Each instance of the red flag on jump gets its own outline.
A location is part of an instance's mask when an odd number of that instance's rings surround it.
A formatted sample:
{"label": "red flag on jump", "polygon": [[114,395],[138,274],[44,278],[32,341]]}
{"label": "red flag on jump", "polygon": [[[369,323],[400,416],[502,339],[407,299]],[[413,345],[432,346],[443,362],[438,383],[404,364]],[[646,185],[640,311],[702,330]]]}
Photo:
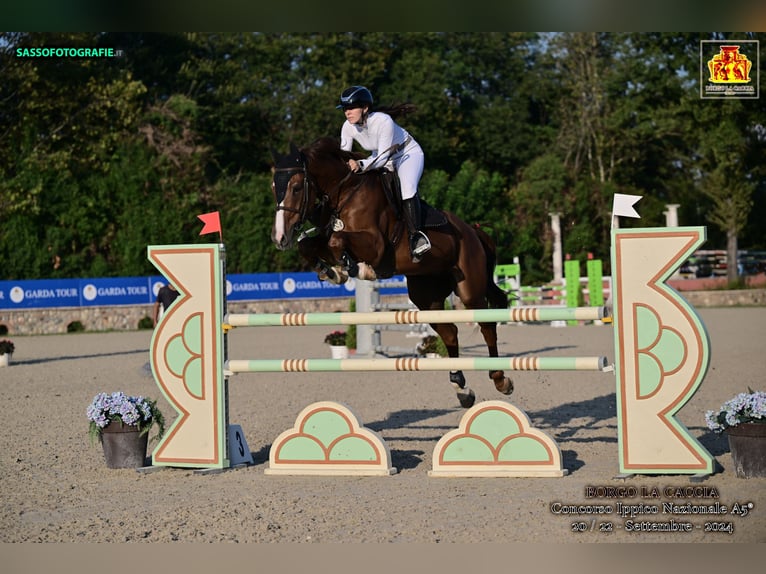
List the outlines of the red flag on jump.
{"label": "red flag on jump", "polygon": [[201,230],[199,235],[207,234],[216,232],[221,233],[220,214],[218,211],[209,213],[196,216],[204,223],[203,229]]}

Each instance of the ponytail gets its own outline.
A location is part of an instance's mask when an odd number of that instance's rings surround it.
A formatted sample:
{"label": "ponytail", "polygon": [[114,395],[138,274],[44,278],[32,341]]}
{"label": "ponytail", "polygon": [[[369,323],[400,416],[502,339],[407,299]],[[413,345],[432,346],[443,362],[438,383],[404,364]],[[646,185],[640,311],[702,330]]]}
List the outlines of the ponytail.
{"label": "ponytail", "polygon": [[392,119],[396,120],[400,117],[405,116],[418,110],[414,104],[408,103],[403,103],[390,106],[379,107],[372,111],[380,112],[389,115]]}

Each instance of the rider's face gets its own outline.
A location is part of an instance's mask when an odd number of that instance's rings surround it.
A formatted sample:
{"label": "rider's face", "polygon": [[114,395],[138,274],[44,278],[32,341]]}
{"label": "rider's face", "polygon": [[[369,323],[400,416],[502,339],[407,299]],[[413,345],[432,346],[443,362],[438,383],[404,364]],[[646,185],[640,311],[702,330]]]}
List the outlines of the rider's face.
{"label": "rider's face", "polygon": [[366,109],[367,108],[344,108],[344,113],[347,121],[352,124],[359,124]]}

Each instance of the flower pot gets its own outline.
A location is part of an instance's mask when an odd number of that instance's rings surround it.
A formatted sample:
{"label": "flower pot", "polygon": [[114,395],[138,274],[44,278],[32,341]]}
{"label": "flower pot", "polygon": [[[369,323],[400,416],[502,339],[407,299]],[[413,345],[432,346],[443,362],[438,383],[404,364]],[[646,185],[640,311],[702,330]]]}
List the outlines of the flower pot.
{"label": "flower pot", "polygon": [[344,345],[343,346],[331,345],[330,344],[331,356],[334,359],[347,359],[349,356],[349,352],[348,347]]}
{"label": "flower pot", "polygon": [[120,422],[112,421],[102,429],[101,437],[105,460],[108,468],[139,468],[145,466],[148,437],[148,433],[141,436],[137,426],[125,425]]}
{"label": "flower pot", "polygon": [[0,367],[6,367],[10,365],[11,357],[12,359],[12,354],[10,353],[5,353],[1,355],[0,356]]}
{"label": "flower pot", "polygon": [[743,423],[726,429],[735,472],[737,478],[751,478],[766,477],[766,423]]}

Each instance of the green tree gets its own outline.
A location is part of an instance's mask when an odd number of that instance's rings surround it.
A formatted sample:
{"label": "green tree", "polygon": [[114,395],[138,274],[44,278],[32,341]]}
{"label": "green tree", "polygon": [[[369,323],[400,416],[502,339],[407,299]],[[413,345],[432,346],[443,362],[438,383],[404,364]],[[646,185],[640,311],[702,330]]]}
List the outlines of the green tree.
{"label": "green tree", "polygon": [[553,237],[550,222],[551,213],[567,214],[571,213],[573,204],[571,188],[572,183],[562,159],[552,152],[534,159],[527,168],[522,171],[519,183],[510,190],[510,201],[514,208],[514,216],[512,220],[513,244],[516,253],[520,258],[525,283],[548,282],[552,276]]}
{"label": "green tree", "polygon": [[[699,189],[712,203],[713,208],[708,215],[708,220],[726,233],[727,269],[727,280],[734,283],[738,277],[738,238],[746,224],[753,205],[753,193],[756,187],[753,170],[746,162],[748,142],[745,132],[748,126],[742,126],[737,123],[737,114],[731,113],[716,121],[706,122],[704,135],[699,141],[697,166],[699,170],[697,184]],[[723,109],[740,107],[739,102],[721,102]]]}
{"label": "green tree", "polygon": [[[99,46],[99,36],[91,34],[4,35],[2,66],[9,80],[0,86],[0,98],[4,103],[2,115],[4,128],[0,134],[0,219],[14,222],[0,229],[0,246],[8,264],[3,266],[3,273],[10,277],[26,268],[26,264],[14,262],[18,240],[25,244],[34,235],[44,255],[32,258],[37,266],[32,276],[76,276],[84,271],[91,261],[98,259],[100,246],[105,240],[104,225],[110,214],[110,197],[91,193],[85,181],[106,172],[112,157],[122,140],[132,134],[140,116],[140,98],[144,91],[143,85],[132,78],[130,72],[98,59],[56,58],[24,58],[15,56],[15,48],[46,45]],[[14,235],[20,221],[37,224],[22,236]]]}
{"label": "green tree", "polygon": [[[525,278],[550,279],[550,211],[561,212],[565,250],[577,258],[608,253],[611,200],[615,192],[643,195],[640,218],[625,225],[661,225],[666,203],[680,203],[681,225],[711,224],[709,244],[729,243],[766,248],[762,219],[766,216],[765,99],[743,102],[702,101],[699,97],[699,39],[766,39],[763,35],[640,33],[364,33],[134,33],[1,33],[0,44],[0,266],[4,277],[55,277],[153,272],[145,260],[145,246],[151,243],[200,242],[198,213],[221,210],[231,269],[249,272],[299,268],[297,254],[277,252],[269,241],[274,207],[270,192],[271,147],[284,152],[291,141],[302,146],[321,136],[338,136],[343,116],[334,108],[341,90],[351,84],[367,84],[381,106],[409,100],[419,111],[400,120],[423,146],[427,159],[420,192],[431,204],[452,210],[471,222],[491,222],[503,261],[516,254],[524,261]],[[16,46],[120,47],[125,58],[16,58]]]}

